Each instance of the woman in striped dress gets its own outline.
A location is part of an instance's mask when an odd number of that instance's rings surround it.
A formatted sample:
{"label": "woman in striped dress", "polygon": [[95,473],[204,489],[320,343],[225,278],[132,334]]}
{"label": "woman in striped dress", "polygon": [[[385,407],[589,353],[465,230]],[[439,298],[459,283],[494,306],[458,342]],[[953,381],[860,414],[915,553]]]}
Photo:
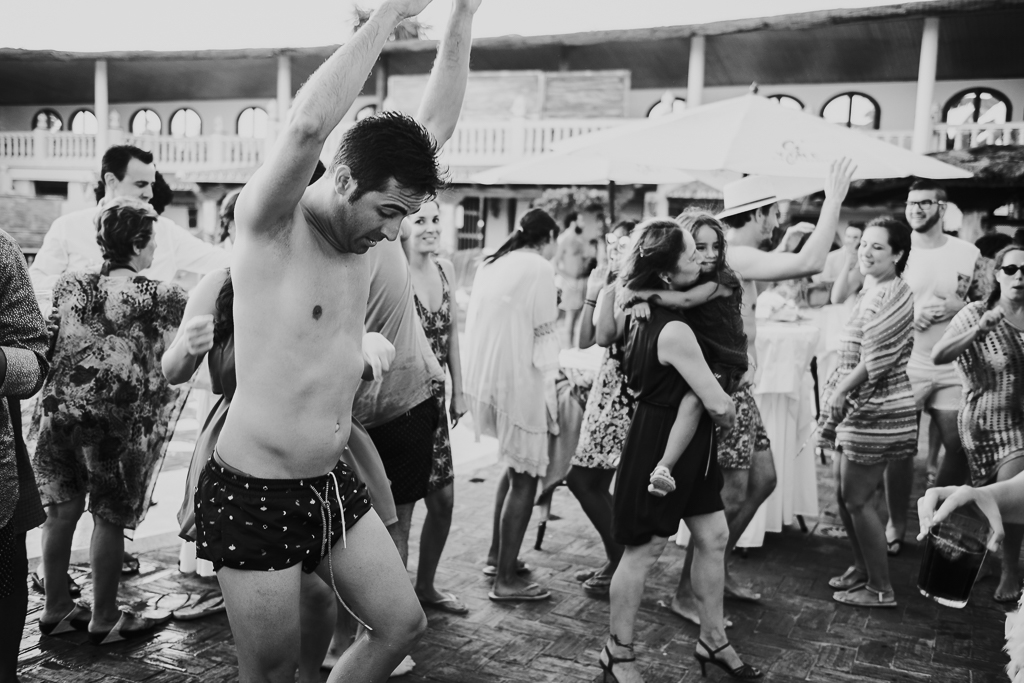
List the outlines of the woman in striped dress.
{"label": "woman in striped dress", "polygon": [[[952,320],[943,337],[933,348],[932,357],[937,364],[954,361],[964,384],[964,398],[959,413],[959,432],[967,457],[973,486],[982,486],[1011,479],[1024,470],[1024,366],[1024,246],[1012,245],[1000,251],[995,258],[995,286],[987,302],[970,302]],[[1003,545],[1001,578],[993,597],[996,602],[1017,602],[1021,596],[1018,566],[1024,526],[1007,523]]]}
{"label": "woman in striped dress", "polygon": [[887,462],[916,455],[917,427],[914,400],[906,370],[913,343],[913,294],[900,276],[910,255],[911,229],[896,218],[884,217],[873,220],[863,233],[858,252],[859,267],[866,279],[842,336],[838,366],[825,386],[819,446],[833,454],[838,508],[853,549],[854,563],[845,573],[828,581],[837,590],[832,599],[845,604],[870,607],[896,607],[896,602],[889,576],[884,524],[869,501],[882,480]]}

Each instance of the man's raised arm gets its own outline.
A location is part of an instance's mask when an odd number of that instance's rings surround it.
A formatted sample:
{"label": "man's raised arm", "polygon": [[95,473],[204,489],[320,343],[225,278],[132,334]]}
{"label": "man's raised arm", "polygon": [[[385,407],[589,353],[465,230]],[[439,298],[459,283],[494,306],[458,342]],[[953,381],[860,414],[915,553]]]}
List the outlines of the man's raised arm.
{"label": "man's raised arm", "polygon": [[325,141],[354,102],[380,52],[394,29],[402,20],[417,16],[432,0],[386,0],[353,37],[321,65],[297,94],[284,126],[268,158],[240,193],[236,208],[237,224],[240,235],[270,232],[288,223],[309,182]]}
{"label": "man's raised arm", "polygon": [[437,56],[416,119],[422,125],[433,135],[439,148],[445,144],[454,132],[463,102],[468,78],[471,41],[471,30],[473,17],[482,0],[454,0],[451,14],[439,47]]}
{"label": "man's raised arm", "polygon": [[834,240],[842,203],[846,196],[855,168],[850,160],[844,158],[832,163],[826,183],[825,196],[818,222],[799,253],[764,252],[754,248],[741,246],[729,246],[728,257],[729,264],[743,280],[778,281],[813,275],[821,271]]}

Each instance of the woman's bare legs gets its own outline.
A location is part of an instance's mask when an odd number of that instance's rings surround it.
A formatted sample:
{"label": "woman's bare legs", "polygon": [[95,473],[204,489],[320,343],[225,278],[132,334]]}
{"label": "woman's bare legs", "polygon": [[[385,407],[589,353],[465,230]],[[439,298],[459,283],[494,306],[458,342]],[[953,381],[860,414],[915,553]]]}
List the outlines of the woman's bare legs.
{"label": "woman's bare legs", "polygon": [[89,630],[95,632],[109,630],[116,625],[121,615],[117,602],[117,595],[124,553],[124,527],[112,524],[94,515],[94,527],[90,547],[90,558],[93,587],[93,614]]}
{"label": "woman's bare legs", "polygon": [[568,487],[579,502],[586,515],[601,537],[608,561],[598,574],[602,576],[609,576],[613,575],[623,554],[623,547],[615,542],[612,536],[612,497],[610,486],[615,470],[572,466],[567,476]]}
{"label": "woman's bare legs", "polygon": [[888,465],[884,462],[873,465],[863,465],[851,462],[846,455],[841,455],[839,476],[840,510],[846,509],[843,520],[853,545],[855,558],[859,555],[867,574],[869,588],[875,591],[888,592],[892,590],[889,573],[886,539],[886,528],[872,502],[875,491],[883,479]]}
{"label": "woman's bare legs", "polygon": [[69,593],[66,578],[69,566],[72,543],[77,523],[86,507],[84,497],[46,507],[47,518],[42,528],[42,577],[46,590],[44,608],[39,621],[49,624],[60,622],[73,608],[74,602]]}
{"label": "woman's bare legs", "polygon": [[487,556],[487,565],[496,566],[498,562],[499,548],[501,537],[501,521],[506,498],[510,487],[510,481],[508,475],[503,473],[498,480],[495,495],[495,504],[493,513],[492,532],[492,541]]}
{"label": "woman's bare legs", "polygon": [[[1001,570],[1000,581],[994,593],[994,599],[1001,602],[1015,600],[1020,597],[1021,587],[1018,565],[1022,542],[1024,538],[1024,525],[1012,524],[1005,524],[1005,535],[1002,546]],[[999,469],[997,475],[997,481],[1005,481],[1012,478],[1024,470],[1024,457],[1019,457],[1008,462]]]}
{"label": "woman's bare legs", "polygon": [[[630,647],[634,641],[634,631],[636,615],[640,605],[648,572],[663,551],[667,542],[667,538],[655,537],[646,544],[638,546],[625,546],[621,559],[612,579],[610,587],[610,634],[606,647],[611,656],[617,659],[634,657]],[[613,664],[612,671],[620,683],[636,683],[642,681],[639,668],[636,663]]]}
{"label": "woman's bare legs", "polygon": [[530,519],[538,485],[537,477],[514,471],[510,467],[507,471],[508,491],[501,514],[500,525],[500,536],[497,559],[497,574],[494,581],[493,590],[496,595],[506,596],[522,592],[532,583],[520,577],[517,572],[517,560]]}
{"label": "woman's bare legs", "polygon": [[454,485],[450,484],[445,487],[428,495],[425,501],[427,512],[421,533],[418,565],[415,588],[417,594],[422,600],[435,601],[443,598],[434,585],[436,573],[449,533],[454,505]]}

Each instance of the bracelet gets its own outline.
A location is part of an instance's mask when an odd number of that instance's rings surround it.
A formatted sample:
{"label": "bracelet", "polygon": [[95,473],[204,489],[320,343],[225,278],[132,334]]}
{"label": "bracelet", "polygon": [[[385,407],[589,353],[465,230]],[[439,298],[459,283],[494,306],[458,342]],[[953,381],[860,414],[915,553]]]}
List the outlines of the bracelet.
{"label": "bracelet", "polygon": [[596,299],[586,299],[584,303],[585,306],[589,305],[590,306],[596,308],[596,303],[597,303]]}

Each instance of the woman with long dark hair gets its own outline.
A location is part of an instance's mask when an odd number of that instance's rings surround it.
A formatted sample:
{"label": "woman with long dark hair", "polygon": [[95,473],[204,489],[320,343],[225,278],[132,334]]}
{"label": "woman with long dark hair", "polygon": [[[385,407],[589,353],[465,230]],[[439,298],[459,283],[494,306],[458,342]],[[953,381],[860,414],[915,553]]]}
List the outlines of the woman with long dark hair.
{"label": "woman with long dark hair", "polygon": [[[723,611],[724,553],[729,534],[720,493],[723,479],[716,460],[713,424],[730,428],[736,416],[733,402],[714,376],[683,313],[655,305],[649,322],[631,325],[627,337],[624,368],[630,387],[638,392],[637,407],[629,429],[617,473],[614,497],[613,537],[626,548],[611,583],[610,636],[599,658],[606,680],[633,683],[642,680],[633,653],[634,626],[647,575],[682,519],[691,531],[695,556],[693,574],[700,607],[700,635],[694,655],[703,671],[708,663],[721,667],[734,676],[749,679],[761,677],[759,670],[743,663],[726,639]],[[640,234],[623,268],[620,280],[627,290],[682,290],[693,286],[700,276],[702,260],[692,236],[671,220],[652,220],[639,227]],[[705,407],[682,458],[672,472],[677,487],[663,497],[652,496],[648,490],[651,470],[664,453],[683,449],[681,437],[692,429],[679,412],[680,401],[691,388]]]}
{"label": "woman with long dark hair", "polygon": [[913,294],[901,277],[911,250],[911,228],[893,216],[872,219],[863,232],[858,253],[859,266],[866,279],[842,334],[838,368],[833,372],[824,389],[819,446],[833,455],[839,512],[853,549],[854,563],[844,574],[829,579],[829,585],[837,590],[832,599],[847,605],[870,607],[897,607],[889,575],[885,528],[871,501],[889,462],[914,457],[917,451],[917,424],[913,395],[906,370],[913,343]]}
{"label": "woman with long dark hair", "polygon": [[[1013,244],[999,251],[995,258],[995,285],[987,301],[967,304],[952,320],[944,335],[932,350],[932,359],[936,364],[954,361],[964,384],[964,396],[958,417],[958,430],[965,449],[973,486],[978,487],[1011,479],[1024,470],[1024,352],[1024,246]],[[993,598],[997,602],[1017,602],[1021,597],[1020,577],[1017,569],[1024,529],[1023,525],[1007,523],[1003,542],[1001,576]]]}
{"label": "woman with long dark hair", "polygon": [[496,576],[489,597],[495,601],[533,601],[548,599],[551,593],[519,576],[528,569],[517,559],[536,495],[538,478],[545,475],[548,464],[548,434],[558,432],[555,387],[559,347],[555,326],[558,315],[554,270],[549,260],[558,228],[554,220],[541,209],[532,209],[522,217],[519,227],[495,253],[485,258],[475,277],[467,315],[464,392],[477,430],[499,439],[499,462],[506,470],[497,488],[492,539],[485,572]]}

